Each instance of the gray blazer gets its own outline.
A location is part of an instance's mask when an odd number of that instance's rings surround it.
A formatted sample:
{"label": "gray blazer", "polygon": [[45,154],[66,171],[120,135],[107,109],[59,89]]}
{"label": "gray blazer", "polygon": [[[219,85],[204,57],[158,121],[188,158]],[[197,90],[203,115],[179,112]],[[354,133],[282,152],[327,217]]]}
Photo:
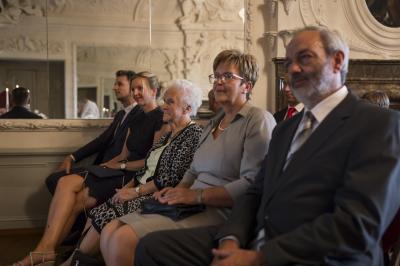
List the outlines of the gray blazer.
{"label": "gray blazer", "polygon": [[221,227],[216,239],[229,235],[235,235],[244,247],[252,240],[259,229],[264,228],[266,233],[266,243],[261,250],[264,254],[269,265],[383,265],[380,239],[399,207],[400,199],[400,116],[398,112],[378,108],[362,102],[350,93],[325,119],[313,133],[305,144],[298,150],[285,170],[283,168],[291,140],[301,119],[300,115],[277,126],[273,133],[268,156],[264,162],[264,166],[253,184],[235,206],[228,224]]}

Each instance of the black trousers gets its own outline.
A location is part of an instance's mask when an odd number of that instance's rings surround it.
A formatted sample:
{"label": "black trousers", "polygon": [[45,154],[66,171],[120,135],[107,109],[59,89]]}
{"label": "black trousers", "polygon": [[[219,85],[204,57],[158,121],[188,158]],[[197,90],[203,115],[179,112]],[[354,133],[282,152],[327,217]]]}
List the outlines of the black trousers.
{"label": "black trousers", "polygon": [[140,240],[136,250],[135,261],[135,265],[140,266],[147,266],[164,265],[168,266],[183,265],[210,265],[213,258],[211,251],[216,245],[214,238],[218,230],[218,226],[208,226],[206,227],[192,228],[186,229],[159,231],[151,233]]}

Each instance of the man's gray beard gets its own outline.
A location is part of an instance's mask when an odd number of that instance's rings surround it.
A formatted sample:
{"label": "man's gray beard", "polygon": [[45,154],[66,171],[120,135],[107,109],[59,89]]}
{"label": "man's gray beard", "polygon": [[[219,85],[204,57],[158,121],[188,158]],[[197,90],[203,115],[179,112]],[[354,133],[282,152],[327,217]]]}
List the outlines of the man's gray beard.
{"label": "man's gray beard", "polygon": [[312,80],[310,85],[306,87],[296,88],[293,86],[294,89],[292,91],[295,97],[306,106],[308,107],[316,101],[318,101],[324,97],[330,89],[330,80],[327,75],[322,74],[320,79],[319,80],[319,81],[314,84],[312,84]]}

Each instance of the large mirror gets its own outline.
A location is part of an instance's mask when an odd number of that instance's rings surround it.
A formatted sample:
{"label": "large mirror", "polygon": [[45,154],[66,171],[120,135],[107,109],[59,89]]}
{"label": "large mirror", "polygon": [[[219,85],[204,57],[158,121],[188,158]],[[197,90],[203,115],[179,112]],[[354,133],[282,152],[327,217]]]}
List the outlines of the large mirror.
{"label": "large mirror", "polygon": [[31,99],[30,108],[50,118],[79,118],[79,111],[87,100],[95,103],[98,108],[99,118],[111,117],[114,111],[120,107],[112,91],[115,72],[120,69],[130,69],[135,71],[150,70],[159,76],[162,84],[172,79],[185,78],[196,82],[202,87],[205,101],[210,86],[207,77],[212,71],[212,60],[220,50],[230,48],[245,49],[245,7],[244,0],[112,0],[105,1],[79,0],[43,0],[21,1],[0,0],[0,108],[6,108],[6,87],[10,91],[18,85],[29,88]]}

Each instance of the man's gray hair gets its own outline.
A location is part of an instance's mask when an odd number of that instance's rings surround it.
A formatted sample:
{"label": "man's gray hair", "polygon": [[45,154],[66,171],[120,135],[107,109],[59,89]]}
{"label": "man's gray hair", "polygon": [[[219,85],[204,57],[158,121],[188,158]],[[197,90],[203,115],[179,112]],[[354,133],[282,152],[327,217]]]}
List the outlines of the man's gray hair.
{"label": "man's gray hair", "polygon": [[195,116],[197,113],[198,108],[201,106],[202,102],[202,91],[200,87],[192,82],[184,79],[177,79],[169,82],[167,86],[168,89],[166,91],[170,88],[174,88],[182,92],[181,99],[184,103],[188,104],[191,108],[191,116]]}
{"label": "man's gray hair", "polygon": [[347,43],[338,31],[334,30],[331,30],[326,27],[320,26],[308,26],[294,31],[294,36],[302,32],[309,31],[315,31],[320,33],[320,37],[326,53],[328,55],[332,55],[340,50],[344,55],[344,59],[342,67],[340,71],[341,77],[341,83],[344,84],[346,80],[347,72],[348,74],[349,54],[349,47]]}

